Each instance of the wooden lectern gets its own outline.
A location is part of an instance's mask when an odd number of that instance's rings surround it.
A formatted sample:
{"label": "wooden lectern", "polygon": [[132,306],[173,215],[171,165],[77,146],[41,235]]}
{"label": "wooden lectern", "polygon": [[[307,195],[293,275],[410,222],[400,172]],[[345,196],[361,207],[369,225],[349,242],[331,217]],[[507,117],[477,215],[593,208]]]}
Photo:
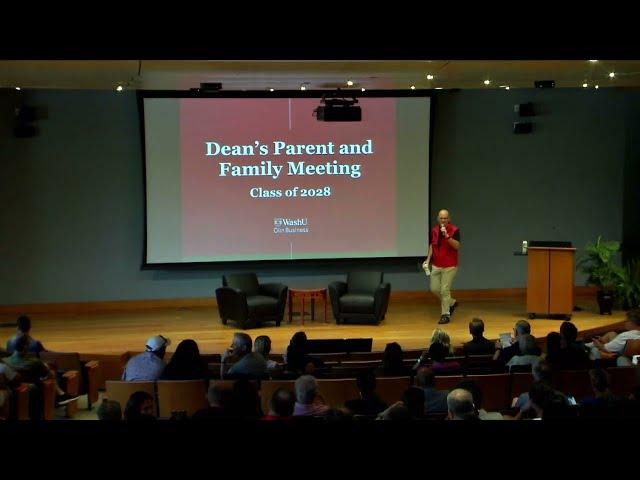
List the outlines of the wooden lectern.
{"label": "wooden lectern", "polygon": [[565,315],[567,319],[571,317],[574,306],[574,292],[575,248],[547,247],[528,247],[528,254],[527,310],[529,318],[533,319],[537,315]]}

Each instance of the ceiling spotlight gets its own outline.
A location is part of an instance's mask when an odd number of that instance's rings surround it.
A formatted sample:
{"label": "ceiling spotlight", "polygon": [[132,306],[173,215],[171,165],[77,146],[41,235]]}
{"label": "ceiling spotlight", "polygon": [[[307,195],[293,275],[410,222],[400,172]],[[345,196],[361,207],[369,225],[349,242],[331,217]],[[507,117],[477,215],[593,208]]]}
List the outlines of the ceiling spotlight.
{"label": "ceiling spotlight", "polygon": [[353,86],[354,84],[355,83],[351,80],[349,80],[345,83],[347,83],[347,86]]}
{"label": "ceiling spotlight", "polygon": [[116,89],[116,91],[121,92],[123,89],[122,85],[118,85]]}
{"label": "ceiling spotlight", "polygon": [[510,87],[508,86],[505,87],[506,90],[510,90]]}
{"label": "ceiling spotlight", "polygon": [[595,89],[599,89],[599,85],[595,85]]}
{"label": "ceiling spotlight", "polygon": [[588,84],[587,83],[583,83],[582,86],[583,88],[587,88],[588,86]]}
{"label": "ceiling spotlight", "polygon": [[15,87],[15,90],[19,91],[22,89],[19,87]]}
{"label": "ceiling spotlight", "polygon": [[486,79],[488,80],[484,80],[484,85],[489,85],[491,83],[490,80]]}
{"label": "ceiling spotlight", "polygon": [[589,60],[589,62],[594,63],[598,62],[598,60]]}
{"label": "ceiling spotlight", "polygon": [[610,72],[609,75],[610,78],[614,78],[615,76],[615,72]]}
{"label": "ceiling spotlight", "polygon": [[269,91],[272,92],[274,91],[274,88],[270,88]]}
{"label": "ceiling spotlight", "polygon": [[440,90],[444,88],[442,87],[435,87],[436,90]]}
{"label": "ceiling spotlight", "polygon": [[300,91],[301,89],[302,91],[306,90],[306,86],[305,85],[301,85],[300,87]]}
{"label": "ceiling spotlight", "polygon": [[416,88],[415,85],[411,85],[410,89],[413,90],[417,89]]}
{"label": "ceiling spotlight", "polygon": [[365,92],[366,89],[363,87],[361,89],[362,92]]}
{"label": "ceiling spotlight", "polygon": [[429,80],[433,80],[434,78],[435,77],[431,74],[427,74],[427,79]]}

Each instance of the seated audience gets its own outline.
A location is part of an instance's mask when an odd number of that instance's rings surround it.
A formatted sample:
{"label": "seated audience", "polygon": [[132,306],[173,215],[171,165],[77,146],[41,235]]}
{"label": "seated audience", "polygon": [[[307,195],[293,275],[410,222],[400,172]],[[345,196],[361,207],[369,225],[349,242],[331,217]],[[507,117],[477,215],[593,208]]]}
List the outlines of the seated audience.
{"label": "seated audience", "polygon": [[536,345],[534,337],[532,335],[524,334],[525,335],[520,335],[518,340],[520,353],[512,357],[505,365],[511,369],[515,366],[524,366],[529,365],[532,367],[536,365],[540,360],[539,349]]}
{"label": "seated audience", "polygon": [[295,381],[296,401],[293,415],[297,417],[302,416],[325,416],[329,410],[329,406],[327,406],[318,391],[318,385],[316,379],[310,375],[302,375]]}
{"label": "seated audience", "polygon": [[122,420],[122,412],[121,407],[119,402],[111,400],[105,398],[97,409],[97,415],[99,420],[104,421],[118,421]]}
{"label": "seated audience", "polygon": [[483,334],[485,327],[483,320],[479,318],[473,318],[469,325],[469,332],[473,339],[463,345],[463,353],[466,355],[485,355],[494,354],[496,349],[494,342],[485,338]]}
{"label": "seated audience", "polygon": [[293,373],[300,374],[306,374],[314,372],[316,368],[319,368],[323,366],[323,362],[318,359],[312,357],[308,354],[307,347],[307,337],[305,333],[301,331],[294,334],[290,341],[285,357],[286,370]]}
{"label": "seated audience", "polygon": [[213,420],[226,419],[230,417],[229,410],[232,398],[232,390],[227,388],[223,388],[219,383],[212,383],[208,389],[207,398],[209,406],[192,414],[192,420]]}
{"label": "seated audience", "polygon": [[376,384],[376,379],[375,374],[371,371],[366,371],[357,376],[356,381],[360,394],[360,398],[345,402],[345,407],[355,415],[375,415],[386,409],[389,406],[381,400],[375,392]]}
{"label": "seated audience", "polygon": [[[550,387],[552,386],[552,365],[545,359],[537,363],[532,369],[533,378],[534,382],[544,383]],[[529,399],[529,392],[524,392],[514,399],[512,406],[519,409],[522,409]]]}
{"label": "seated audience", "polygon": [[160,378],[166,365],[163,359],[165,355],[167,346],[171,344],[170,339],[157,335],[149,338],[145,347],[146,351],[131,358],[128,362],[123,373],[122,380],[127,381],[155,381]]}
{"label": "seated audience", "polygon": [[221,358],[221,378],[225,378],[225,371],[229,363],[233,363],[226,373],[230,376],[238,378],[240,377],[256,379],[262,379],[268,377],[267,368],[267,363],[264,357],[258,353],[252,352],[252,339],[248,334],[239,332],[234,334],[231,347],[225,351]]}
{"label": "seated audience", "polygon": [[[507,347],[503,347],[501,342],[498,340],[495,345],[496,347],[496,351],[494,355],[494,359],[506,365],[510,359],[515,356],[521,354],[520,350],[519,339],[521,335],[531,335],[531,327],[528,321],[524,320],[517,321],[513,330],[514,334],[511,345]],[[537,345],[534,355],[541,355],[541,351]]]}
{"label": "seated audience", "polygon": [[480,388],[472,379],[465,379],[458,384],[457,388],[467,390],[472,396],[473,402],[478,413],[479,420],[503,420],[504,418],[500,412],[488,412],[484,409],[482,407],[483,396]]}
{"label": "seated audience", "polygon": [[156,420],[154,402],[153,398],[148,392],[139,391],[132,394],[129,399],[125,408],[124,415],[124,419],[128,421]]}
{"label": "seated audience", "polygon": [[273,394],[270,400],[268,414],[262,419],[267,421],[284,420],[289,420],[293,418],[294,411],[296,400],[295,395],[290,391],[283,388],[278,388]]}
{"label": "seated audience", "polygon": [[411,413],[403,401],[399,401],[394,404],[387,409],[382,412],[378,415],[377,420],[395,421],[402,422],[410,421],[412,418]]}
{"label": "seated audience", "polygon": [[478,413],[474,404],[472,394],[465,389],[457,388],[450,392],[447,397],[448,416],[446,417],[450,420],[479,420]]}
{"label": "seated audience", "polygon": [[407,408],[412,419],[423,419],[425,416],[425,393],[423,389],[416,386],[412,386],[403,393],[402,401]]}
{"label": "seated audience", "polygon": [[204,379],[208,378],[208,373],[207,366],[200,355],[199,349],[197,344],[194,340],[186,339],[179,343],[171,359],[164,369],[160,377],[161,380],[191,380]]}
{"label": "seated audience", "polygon": [[559,359],[562,346],[562,338],[560,333],[556,332],[550,332],[546,338],[546,351],[541,357],[547,361],[555,366],[559,363]]}
{"label": "seated audience", "polygon": [[30,336],[31,326],[31,321],[28,316],[22,315],[17,320],[17,334],[7,341],[6,349],[9,354],[13,353],[15,349],[15,344],[18,338],[25,336],[27,339],[27,351],[32,354],[39,355],[41,351],[46,351],[41,342]]}
{"label": "seated audience", "polygon": [[425,396],[424,410],[427,414],[443,412],[447,412],[447,396],[449,392],[437,390],[435,386],[435,374],[432,368],[428,367],[421,367],[418,371],[416,377],[417,386],[423,389]]}
{"label": "seated audience", "polygon": [[576,370],[590,368],[591,362],[583,344],[577,341],[578,333],[577,327],[569,321],[566,321],[561,324],[560,330],[561,342],[561,349],[555,362],[552,361],[555,370]]}
{"label": "seated audience", "polygon": [[263,416],[258,388],[256,382],[244,377],[234,382],[231,399],[230,408],[230,414],[236,418],[247,419],[257,419]]}
{"label": "seated audience", "polygon": [[268,358],[271,350],[271,341],[270,337],[264,335],[256,337],[254,344],[254,348],[255,352],[263,356],[266,362],[267,370],[268,373],[271,373],[279,369],[277,362]]}
{"label": "seated audience", "polygon": [[627,340],[631,340],[640,339],[640,309],[631,310],[626,313],[625,324],[625,332],[618,334],[614,332],[610,332],[601,337],[594,338],[592,342],[585,345],[590,349],[591,359],[597,359],[601,358],[603,352],[612,353],[618,356],[617,363],[620,366],[626,366],[631,365],[631,360],[623,356]]}
{"label": "seated audience", "polygon": [[584,418],[620,418],[622,413],[622,400],[613,395],[610,385],[610,379],[609,374],[603,369],[599,368],[597,369],[591,369],[589,373],[592,389],[594,396],[583,399],[580,403],[580,415]]}
{"label": "seated audience", "polygon": [[55,381],[56,397],[56,406],[61,406],[78,400],[78,396],[73,396],[65,393],[59,386],[55,376],[46,364],[36,356],[28,352],[29,345],[31,344],[27,336],[19,336],[14,344],[14,350],[12,355],[3,359],[3,362],[8,365],[19,374],[22,382],[29,383],[39,387],[44,379],[52,379]]}
{"label": "seated audience", "polygon": [[382,364],[382,366],[376,369],[376,376],[381,377],[408,376],[412,374],[412,369],[404,364],[403,359],[403,352],[401,346],[396,342],[386,344]]}
{"label": "seated audience", "polygon": [[449,353],[449,351],[444,344],[435,342],[429,348],[428,354],[432,362],[431,367],[435,374],[449,374],[458,372],[461,370],[462,366],[460,362],[446,358]]}

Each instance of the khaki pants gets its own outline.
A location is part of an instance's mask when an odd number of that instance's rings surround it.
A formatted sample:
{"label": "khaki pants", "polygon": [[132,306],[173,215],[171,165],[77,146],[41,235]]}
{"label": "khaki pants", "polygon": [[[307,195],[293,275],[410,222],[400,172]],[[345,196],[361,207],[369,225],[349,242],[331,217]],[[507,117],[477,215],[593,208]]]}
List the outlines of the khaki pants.
{"label": "khaki pants", "polygon": [[451,297],[450,289],[457,272],[457,267],[450,267],[442,268],[434,266],[433,265],[431,273],[430,289],[441,300],[441,315],[450,315],[450,307],[456,303],[455,299]]}

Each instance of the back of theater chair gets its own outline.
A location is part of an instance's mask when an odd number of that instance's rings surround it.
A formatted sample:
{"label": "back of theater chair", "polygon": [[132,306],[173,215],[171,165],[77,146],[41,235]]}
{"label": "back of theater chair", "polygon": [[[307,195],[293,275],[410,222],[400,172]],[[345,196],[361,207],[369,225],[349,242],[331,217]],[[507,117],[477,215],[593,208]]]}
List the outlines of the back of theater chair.
{"label": "back of theater chair", "polygon": [[173,411],[186,411],[188,417],[190,417],[196,412],[208,406],[207,395],[207,388],[208,382],[205,380],[160,380],[156,382],[158,399],[159,416],[162,418],[170,418]]}
{"label": "back of theater chair", "polygon": [[151,395],[154,399],[154,403],[157,411],[157,401],[155,393],[155,382],[151,381],[130,382],[122,381],[106,381],[106,397],[110,400],[116,401],[120,404],[123,414],[127,404],[127,403],[132,394],[139,391],[143,391]]}
{"label": "back of theater chair", "polygon": [[327,405],[333,408],[343,407],[346,401],[359,398],[359,391],[356,384],[355,378],[351,378],[347,379],[329,379],[325,380],[321,379],[317,380],[319,393]]}
{"label": "back of theater chair", "polygon": [[[99,362],[94,360],[88,361],[82,361],[79,353],[63,352],[53,352],[47,351],[40,354],[41,360],[48,364],[54,370],[68,372],[75,371],[79,372],[77,392],[67,392],[81,395],[88,394],[88,408],[91,409],[91,404],[97,402],[99,397],[99,389],[102,382],[101,375],[102,373]],[[68,387],[64,386],[67,391]]]}
{"label": "back of theater chair", "polygon": [[295,380],[270,380],[266,381],[262,381],[260,390],[261,404],[262,410],[266,416],[269,411],[269,404],[272,396],[275,391],[280,388],[283,388],[295,394]]}
{"label": "back of theater chair", "polygon": [[376,378],[376,393],[382,401],[390,405],[401,400],[404,393],[410,386],[410,377],[407,376],[403,377],[382,377]]}
{"label": "back of theater chair", "polygon": [[625,348],[623,354],[625,356],[631,358],[635,355],[640,355],[640,339],[637,339],[633,340],[627,340],[625,344]]}

